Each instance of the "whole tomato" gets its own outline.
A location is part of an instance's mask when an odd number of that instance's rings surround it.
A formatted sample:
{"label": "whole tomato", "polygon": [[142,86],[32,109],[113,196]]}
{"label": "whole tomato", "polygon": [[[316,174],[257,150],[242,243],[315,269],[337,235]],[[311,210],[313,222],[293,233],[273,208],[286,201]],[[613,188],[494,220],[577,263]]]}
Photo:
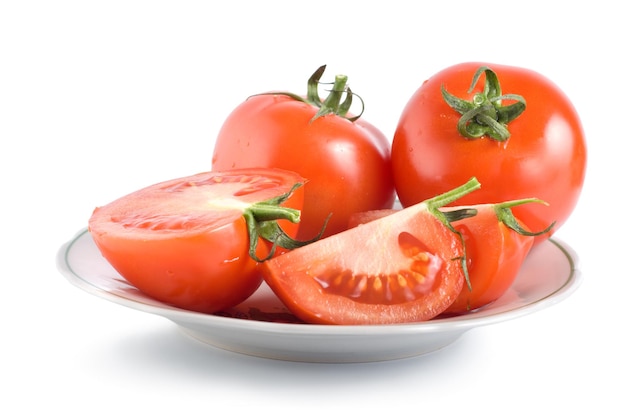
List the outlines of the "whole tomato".
{"label": "whole tomato", "polygon": [[530,70],[511,66],[469,62],[444,69],[423,83],[408,101],[399,120],[392,144],[392,169],[398,197],[403,206],[411,205],[447,190],[473,176],[481,182],[482,189],[459,200],[459,205],[501,202],[531,197],[545,201],[550,205],[527,205],[514,209],[515,214],[531,231],[539,231],[556,222],[550,232],[535,238],[536,245],[559,229],[571,214],[578,200],[584,182],[587,154],[585,138],[580,119],[571,101],[555,84],[542,75]]}
{"label": "whole tomato", "polygon": [[241,104],[227,117],[216,139],[212,161],[212,170],[231,170],[236,168],[257,167],[280,168],[298,173],[308,180],[305,186],[305,200],[297,239],[307,240],[317,236],[327,223],[323,235],[328,236],[346,229],[349,217],[356,212],[392,207],[395,195],[391,171],[390,141],[377,128],[357,116],[348,113],[353,97],[352,91],[346,86],[347,76],[337,75],[334,84],[325,100],[319,99],[318,84],[326,66],[322,66],[309,78],[306,98],[291,93],[275,92],[251,96]]}

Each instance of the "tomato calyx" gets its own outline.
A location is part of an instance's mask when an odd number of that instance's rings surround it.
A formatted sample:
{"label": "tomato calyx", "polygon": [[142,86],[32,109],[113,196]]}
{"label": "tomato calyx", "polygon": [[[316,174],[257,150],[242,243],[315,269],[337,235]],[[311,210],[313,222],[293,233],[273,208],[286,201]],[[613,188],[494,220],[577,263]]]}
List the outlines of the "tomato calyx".
{"label": "tomato calyx", "polygon": [[463,272],[467,285],[471,290],[471,285],[467,263],[467,257],[465,240],[461,232],[454,228],[451,223],[466,218],[477,215],[477,210],[473,208],[464,208],[443,212],[439,209],[448,205],[471,192],[480,188],[480,184],[476,178],[472,177],[468,182],[460,186],[442,194],[424,201],[428,211],[443,224],[446,228],[459,237],[463,250],[462,254],[458,259],[460,260]]}
{"label": "tomato calyx", "polygon": [[493,208],[498,220],[506,226],[520,235],[529,236],[538,236],[549,232],[553,228],[556,223],[556,220],[543,230],[535,232],[529,231],[522,226],[512,212],[511,208],[520,205],[530,203],[539,203],[545,205],[550,205],[546,202],[535,198],[526,198],[528,199],[523,199],[504,202],[498,204],[494,204]]}
{"label": "tomato calyx", "polygon": [[[347,85],[348,76],[342,74],[336,75],[333,85],[328,95],[324,100],[320,98],[319,91],[320,80],[327,66],[322,64],[309,78],[307,84],[307,94],[306,98],[293,93],[284,91],[263,93],[261,95],[266,94],[285,95],[295,100],[320,108],[310,121],[311,123],[322,116],[333,114],[348,120],[354,122],[360,118],[364,111],[364,103],[361,97],[354,93]],[[361,103],[361,110],[359,114],[348,117],[348,113],[352,105],[355,95]]]}
{"label": "tomato calyx", "polygon": [[[485,73],[485,83],[483,91],[475,94],[472,101],[465,100],[448,93],[442,83],[441,92],[446,103],[461,115],[457,125],[458,132],[469,140],[487,136],[498,142],[506,141],[511,136],[506,125],[521,115],[526,108],[526,100],[519,94],[502,94],[500,83],[495,72],[486,66],[480,66],[474,74],[468,93],[472,92],[482,74]],[[509,105],[503,105],[502,100],[511,100],[516,101]]]}
{"label": "tomato calyx", "polygon": [[[552,223],[543,230],[535,232],[528,230],[522,226],[513,213],[511,208],[528,203],[539,203],[545,205],[549,205],[546,202],[535,198],[527,198],[516,200],[508,201],[492,205],[493,210],[499,222],[501,222],[508,228],[523,236],[538,236],[546,233],[550,231],[556,222]],[[450,223],[458,221],[473,216],[477,214],[477,209],[471,207],[467,207],[444,212],[438,211],[442,214],[438,218],[452,231],[459,236],[463,246],[464,251],[461,261],[467,285],[469,291],[473,291],[468,271],[466,254],[465,249],[465,240],[462,233],[455,229]]]}
{"label": "tomato calyx", "polygon": [[[319,86],[321,77],[325,70],[326,66],[324,64],[315,71],[308,81],[307,98],[308,102],[318,106],[319,110],[312,119],[311,122],[318,118],[328,114],[334,114],[345,118],[353,122],[357,120],[363,114],[364,108],[364,103],[360,96],[354,94],[347,84],[348,76],[340,74],[335,76],[335,80],[328,96],[322,101],[319,96]],[[358,115],[351,117],[346,117],[352,105],[354,95],[361,101],[361,111]]]}
{"label": "tomato calyx", "polygon": [[[246,222],[250,243],[249,250],[249,254],[252,259],[258,262],[263,262],[273,257],[278,247],[290,250],[309,244],[319,239],[325,230],[326,222],[318,234],[310,240],[301,241],[291,238],[280,226],[277,221],[280,220],[287,220],[293,223],[300,223],[300,211],[296,209],[281,206],[293,193],[293,191],[302,186],[302,183],[296,183],[289,192],[270,199],[265,201],[254,203],[243,209],[243,216]],[[268,241],[273,244],[268,255],[262,258],[257,255],[258,240],[261,238]]]}

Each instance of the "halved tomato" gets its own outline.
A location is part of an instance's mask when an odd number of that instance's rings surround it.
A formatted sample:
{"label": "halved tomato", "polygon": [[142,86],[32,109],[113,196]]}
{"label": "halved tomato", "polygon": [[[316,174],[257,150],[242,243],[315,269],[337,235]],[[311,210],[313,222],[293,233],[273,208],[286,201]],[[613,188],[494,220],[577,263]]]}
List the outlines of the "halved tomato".
{"label": "halved tomato", "polygon": [[289,244],[287,238],[297,233],[300,211],[303,204],[303,189],[298,187],[306,181],[298,174],[276,169],[246,169],[221,172],[208,172],[162,182],[131,193],[95,210],[89,221],[89,230],[102,255],[125,279],[147,295],[170,305],[199,312],[211,313],[241,303],[258,288],[262,280],[257,269],[258,262],[271,254],[271,240],[280,245]]}
{"label": "halved tomato", "polygon": [[265,262],[259,266],[268,285],[292,313],[305,322],[327,324],[382,324],[416,322],[431,319],[449,307],[459,294],[466,280],[464,268],[464,248],[459,235],[441,216],[437,208],[459,197],[453,193],[409,207],[382,218],[333,235]]}

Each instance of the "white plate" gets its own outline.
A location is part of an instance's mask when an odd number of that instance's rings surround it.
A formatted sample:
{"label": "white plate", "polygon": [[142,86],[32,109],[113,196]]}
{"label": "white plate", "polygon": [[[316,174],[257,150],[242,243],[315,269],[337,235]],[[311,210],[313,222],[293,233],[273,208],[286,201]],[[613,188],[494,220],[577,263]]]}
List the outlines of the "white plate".
{"label": "white plate", "polygon": [[185,333],[203,342],[219,348],[255,356],[294,361],[317,362],[364,362],[388,360],[416,356],[437,350],[453,342],[469,329],[519,317],[550,306],[568,297],[580,284],[581,276],[578,270],[578,257],[570,247],[554,239],[545,242],[532,250],[512,288],[499,300],[484,308],[472,313],[450,318],[442,318],[419,323],[371,326],[334,326],[303,324],[297,322],[264,283],[253,296],[237,307],[219,315],[208,315],[174,308],[147,297],[123,279],[100,254],[89,233],[84,229],[60,248],[57,257],[58,268],[70,282],[87,292],[131,308],[165,317],[178,324]]}

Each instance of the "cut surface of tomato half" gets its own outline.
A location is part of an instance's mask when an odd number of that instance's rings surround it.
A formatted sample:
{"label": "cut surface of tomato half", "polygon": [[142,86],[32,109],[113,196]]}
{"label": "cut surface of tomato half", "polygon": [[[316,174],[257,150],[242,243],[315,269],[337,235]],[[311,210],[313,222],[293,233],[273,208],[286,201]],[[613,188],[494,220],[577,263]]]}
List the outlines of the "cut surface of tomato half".
{"label": "cut surface of tomato half", "polygon": [[260,265],[265,281],[291,312],[305,322],[323,324],[385,324],[417,322],[431,319],[445,310],[459,294],[465,281],[460,258],[464,255],[460,238],[432,215],[424,204],[417,204],[384,217],[339,233],[272,259]]}
{"label": "cut surface of tomato half", "polygon": [[[258,262],[250,256],[250,238],[244,212],[255,205],[289,193],[296,184],[302,184],[306,181],[295,173],[274,169],[247,169],[219,172],[208,172],[162,182],[131,193],[95,210],[89,221],[89,231],[102,255],[126,280],[148,296],[177,307],[200,312],[210,313],[241,303],[257,289],[262,280],[256,267]],[[303,188],[298,188],[280,205],[300,211],[303,203]],[[297,234],[298,224],[284,219],[278,222],[287,235]],[[270,243],[260,238],[255,252],[262,257],[270,252]]]}

